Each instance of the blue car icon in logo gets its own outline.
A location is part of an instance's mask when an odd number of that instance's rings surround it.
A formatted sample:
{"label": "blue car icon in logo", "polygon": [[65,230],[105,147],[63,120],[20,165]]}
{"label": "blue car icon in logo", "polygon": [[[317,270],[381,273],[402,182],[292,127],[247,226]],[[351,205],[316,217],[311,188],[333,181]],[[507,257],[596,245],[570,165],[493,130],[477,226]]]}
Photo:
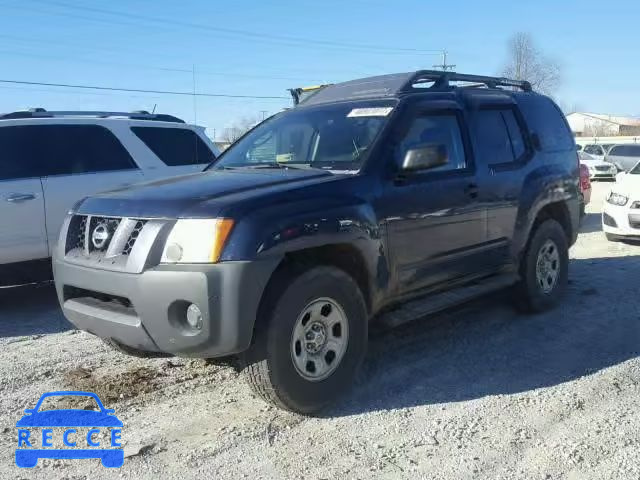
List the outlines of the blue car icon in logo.
{"label": "blue car icon in logo", "polygon": [[[58,391],[43,394],[33,409],[25,409],[25,415],[16,424],[18,431],[18,446],[15,453],[15,462],[18,467],[27,468],[35,467],[39,458],[60,459],[76,459],[99,458],[103,466],[114,468],[121,467],[124,462],[124,452],[120,441],[123,424],[114,414],[114,410],[105,408],[96,393],[76,391]],[[63,409],[39,411],[44,400],[50,397],[70,397],[89,397],[95,400],[100,410]],[[70,448],[55,448],[53,441],[53,428],[64,431],[61,437],[64,446]],[[110,430],[109,449],[95,438],[101,433],[101,428]],[[42,435],[41,442],[38,447],[38,439],[29,428],[40,428]],[[88,429],[85,436],[76,429]],[[85,440],[87,446],[92,448],[81,448]]]}

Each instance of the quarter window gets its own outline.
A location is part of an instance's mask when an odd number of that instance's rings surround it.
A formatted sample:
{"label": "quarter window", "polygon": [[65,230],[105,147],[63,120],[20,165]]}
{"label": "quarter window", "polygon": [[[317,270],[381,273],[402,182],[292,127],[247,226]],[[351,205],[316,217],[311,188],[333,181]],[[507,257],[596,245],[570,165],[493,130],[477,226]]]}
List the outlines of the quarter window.
{"label": "quarter window", "polygon": [[207,164],[215,161],[215,156],[211,150],[194,130],[179,128],[145,127],[132,127],[131,129],[136,136],[141,139],[166,166],[179,166],[203,164]]}

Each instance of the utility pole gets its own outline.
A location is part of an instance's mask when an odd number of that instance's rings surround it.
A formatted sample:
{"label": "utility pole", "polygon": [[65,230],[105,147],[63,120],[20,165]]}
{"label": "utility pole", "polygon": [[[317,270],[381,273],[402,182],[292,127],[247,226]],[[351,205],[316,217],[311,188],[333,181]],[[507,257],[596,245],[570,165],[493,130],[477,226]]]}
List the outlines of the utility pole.
{"label": "utility pole", "polygon": [[197,122],[197,106],[196,85],[196,69],[195,64],[193,64],[192,69],[193,94],[193,108],[194,124],[198,123]]}
{"label": "utility pole", "polygon": [[262,115],[262,121],[264,121],[266,117],[266,114],[269,112],[265,110],[261,110],[260,112]]}
{"label": "utility pole", "polygon": [[433,65],[433,69],[434,68],[440,69],[444,71],[450,70],[452,70],[457,66],[454,64],[448,64],[447,61],[448,52],[444,49],[442,52],[442,64],[439,64]]}

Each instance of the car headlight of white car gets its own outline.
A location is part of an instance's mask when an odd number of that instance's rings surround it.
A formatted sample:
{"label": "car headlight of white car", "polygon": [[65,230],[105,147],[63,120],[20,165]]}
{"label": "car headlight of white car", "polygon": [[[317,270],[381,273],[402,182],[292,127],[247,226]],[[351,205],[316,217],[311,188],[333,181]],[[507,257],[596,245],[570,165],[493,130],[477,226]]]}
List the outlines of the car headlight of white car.
{"label": "car headlight of white car", "polygon": [[162,263],[217,263],[233,226],[233,220],[229,219],[179,219],[174,226],[167,239],[161,260]]}
{"label": "car headlight of white car", "polygon": [[607,202],[614,205],[621,206],[625,206],[627,203],[629,199],[625,196],[614,192],[611,192],[607,198]]}

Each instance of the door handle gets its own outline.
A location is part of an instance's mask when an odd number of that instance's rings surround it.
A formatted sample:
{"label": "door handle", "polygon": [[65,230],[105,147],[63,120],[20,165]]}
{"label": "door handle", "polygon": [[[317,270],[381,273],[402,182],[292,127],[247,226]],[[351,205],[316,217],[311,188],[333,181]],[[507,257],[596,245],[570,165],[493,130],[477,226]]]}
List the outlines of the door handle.
{"label": "door handle", "polygon": [[10,203],[20,203],[26,201],[33,200],[36,198],[35,194],[12,194],[6,198],[6,201]]}
{"label": "door handle", "polygon": [[478,186],[475,184],[468,184],[464,189],[464,193],[468,195],[472,198],[476,198],[478,195]]}

